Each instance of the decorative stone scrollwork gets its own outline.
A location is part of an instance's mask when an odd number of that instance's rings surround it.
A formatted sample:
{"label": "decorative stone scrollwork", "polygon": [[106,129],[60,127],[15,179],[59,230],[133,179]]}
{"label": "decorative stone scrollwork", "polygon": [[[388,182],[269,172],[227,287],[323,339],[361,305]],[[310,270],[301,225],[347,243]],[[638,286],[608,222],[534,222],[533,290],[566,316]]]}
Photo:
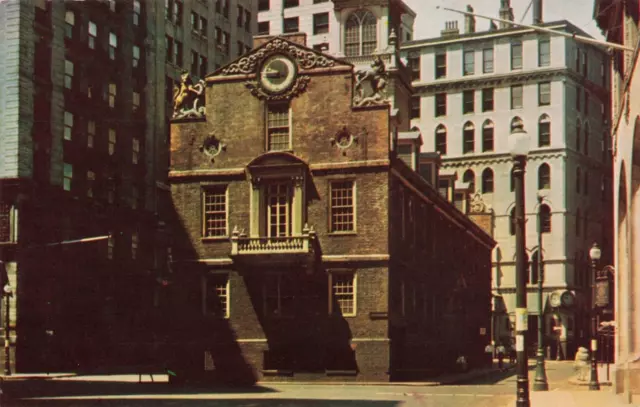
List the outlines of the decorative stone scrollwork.
{"label": "decorative stone scrollwork", "polygon": [[328,67],[334,66],[335,62],[323,55],[302,48],[294,44],[279,38],[275,39],[253,53],[245,57],[230,65],[222,70],[222,75],[247,74],[254,73],[261,62],[269,56],[275,53],[284,53],[289,55],[295,59],[300,68],[305,69]]}
{"label": "decorative stone scrollwork", "polygon": [[214,162],[216,156],[218,156],[222,151],[226,151],[226,146],[221,140],[216,137],[214,133],[210,133],[209,136],[203,142],[199,149],[202,152],[211,159],[211,162]]}
{"label": "decorative stone scrollwork", "polygon": [[345,126],[337,132],[335,136],[330,139],[332,145],[336,146],[342,151],[343,155],[347,155],[345,150],[353,145],[358,143],[358,136],[356,136],[350,132],[348,130]]}
{"label": "decorative stone scrollwork", "polygon": [[305,91],[311,78],[307,76],[298,76],[289,90],[283,93],[277,94],[267,93],[257,81],[249,81],[244,84],[251,92],[251,94],[261,100],[266,100],[271,101],[292,99]]}
{"label": "decorative stone scrollwork", "polygon": [[192,118],[199,118],[204,117],[206,109],[205,108],[205,89],[206,85],[203,79],[194,85],[192,80],[188,72],[184,71],[181,76],[181,80],[180,85],[174,87],[173,104],[174,102],[173,119]]}
{"label": "decorative stone scrollwork", "polygon": [[371,65],[372,70],[360,70],[355,72],[356,79],[353,102],[355,107],[366,106],[379,105],[388,103],[386,91],[386,86],[389,75],[382,60],[379,55]]}
{"label": "decorative stone scrollwork", "polygon": [[479,193],[475,193],[472,198],[470,204],[470,212],[473,213],[483,213],[487,212],[487,206],[484,202],[481,194]]}

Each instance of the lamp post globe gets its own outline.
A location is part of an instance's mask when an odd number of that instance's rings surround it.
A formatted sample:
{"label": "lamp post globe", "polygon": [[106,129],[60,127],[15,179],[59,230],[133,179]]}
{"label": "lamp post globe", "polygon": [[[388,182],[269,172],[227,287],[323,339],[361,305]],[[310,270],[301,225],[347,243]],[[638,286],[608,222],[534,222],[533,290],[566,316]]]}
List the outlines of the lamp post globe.
{"label": "lamp post globe", "polygon": [[594,261],[599,261],[601,257],[601,250],[598,245],[595,241],[589,251],[589,255],[591,260]]}
{"label": "lamp post globe", "polygon": [[509,138],[509,151],[511,156],[515,159],[520,158],[525,159],[529,153],[530,149],[530,137],[524,128],[523,124],[520,122],[516,122],[513,126],[511,134]]}
{"label": "lamp post globe", "polygon": [[516,260],[516,307],[515,311],[517,366],[517,384],[516,407],[530,407],[527,355],[525,348],[525,341],[528,319],[527,312],[526,281],[527,269],[525,233],[525,187],[524,176],[527,157],[530,147],[529,135],[524,129],[521,122],[516,122],[512,128],[512,132],[509,137],[510,147],[510,153],[513,159],[513,170],[512,174],[515,188],[515,238]]}

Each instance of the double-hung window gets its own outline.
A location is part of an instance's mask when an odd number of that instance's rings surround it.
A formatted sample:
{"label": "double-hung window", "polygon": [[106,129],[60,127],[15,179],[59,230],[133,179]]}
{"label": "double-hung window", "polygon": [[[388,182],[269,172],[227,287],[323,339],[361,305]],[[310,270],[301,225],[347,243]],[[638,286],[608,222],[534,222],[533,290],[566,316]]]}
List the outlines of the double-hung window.
{"label": "double-hung window", "polygon": [[228,274],[209,274],[203,277],[202,288],[202,310],[204,315],[213,316],[223,318],[228,318],[230,314],[230,303],[229,298],[230,284]]}
{"label": "double-hung window", "polygon": [[511,86],[511,109],[515,109],[522,108],[523,106],[523,86],[521,85],[515,85]]}
{"label": "double-hung window", "polygon": [[467,91],[463,91],[463,114],[474,113],[475,108],[474,107],[475,91],[473,90],[465,90]]}
{"label": "double-hung window", "polygon": [[287,237],[291,235],[292,217],[292,209],[291,207],[292,199],[291,183],[278,183],[274,182],[266,185],[266,199],[267,217],[266,222],[268,237]]}
{"label": "double-hung window", "polygon": [[511,69],[514,70],[518,69],[522,69],[523,63],[522,42],[518,40],[511,43]]}
{"label": "double-hung window", "polygon": [[202,205],[203,233],[203,237],[207,238],[218,237],[223,237],[228,235],[227,220],[227,186],[208,186],[202,190]]}
{"label": "double-hung window", "polygon": [[276,151],[289,150],[291,147],[291,134],[290,136],[291,122],[290,107],[289,103],[271,103],[267,105],[267,151]]}
{"label": "double-hung window", "polygon": [[463,75],[465,76],[469,75],[473,75],[475,71],[475,51],[473,50],[465,50],[463,54]]}
{"label": "double-hung window", "polygon": [[348,180],[342,181],[335,181],[331,183],[331,217],[330,222],[331,232],[350,232],[355,231],[355,185],[354,181]]}
{"label": "double-hung window", "polygon": [[447,58],[446,51],[442,50],[437,50],[435,57],[435,79],[445,78],[447,73]]}
{"label": "double-hung window", "polygon": [[266,316],[286,317],[293,316],[295,309],[295,283],[291,275],[286,273],[268,273],[265,277],[264,288],[264,311]]}
{"label": "double-hung window", "polygon": [[112,61],[116,59],[116,53],[118,45],[118,39],[116,34],[110,31],[109,36],[109,57]]}
{"label": "double-hung window", "polygon": [[482,111],[484,112],[493,111],[494,109],[494,89],[492,88],[484,88],[486,89],[482,89]]}
{"label": "double-hung window", "polygon": [[550,105],[551,100],[551,86],[550,82],[541,82],[543,83],[539,83],[539,105],[542,106]]}
{"label": "double-hung window", "polygon": [[487,48],[483,49],[483,73],[493,73],[494,71],[494,51],[493,47],[489,47],[491,48]]}
{"label": "double-hung window", "polygon": [[329,302],[330,308],[330,312],[334,314],[340,314],[343,316],[355,316],[357,311],[356,302],[356,274],[353,272],[330,272],[331,297]]}
{"label": "double-hung window", "polygon": [[91,49],[95,49],[96,42],[97,38],[97,25],[93,21],[89,21],[88,26],[88,47]]}
{"label": "double-hung window", "polygon": [[435,117],[444,116],[447,114],[447,97],[446,93],[439,93],[435,95]]}
{"label": "double-hung window", "polygon": [[64,83],[64,87],[67,89],[72,89],[73,87],[74,69],[74,65],[73,61],[65,60],[65,70]]}
{"label": "double-hung window", "polygon": [[74,118],[73,114],[65,110],[64,115],[64,134],[63,136],[64,140],[72,140],[73,128],[74,122]]}
{"label": "double-hung window", "polygon": [[538,67],[545,67],[550,65],[551,58],[550,55],[551,50],[550,49],[550,40],[547,38],[540,38],[538,44]]}

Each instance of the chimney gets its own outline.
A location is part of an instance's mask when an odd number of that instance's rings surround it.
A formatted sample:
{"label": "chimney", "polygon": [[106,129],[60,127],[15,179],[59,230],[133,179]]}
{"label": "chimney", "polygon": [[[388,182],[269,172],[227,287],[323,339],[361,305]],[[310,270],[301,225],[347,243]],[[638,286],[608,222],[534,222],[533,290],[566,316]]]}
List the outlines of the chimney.
{"label": "chimney", "polygon": [[[475,31],[475,24],[476,26],[475,16],[471,15],[465,15],[465,33],[474,33]],[[471,5],[467,5],[467,12],[473,14],[474,10]]]}
{"label": "chimney", "polygon": [[[499,17],[504,20],[514,21],[514,17],[513,10],[510,4],[510,0],[501,0],[501,6],[499,12]],[[513,27],[513,25],[504,22],[500,22],[500,29],[504,29]]]}
{"label": "chimney", "polygon": [[533,23],[534,25],[543,23],[543,17],[542,19],[543,11],[543,0],[533,0]]}
{"label": "chimney", "polygon": [[458,22],[454,20],[455,21],[446,21],[445,24],[445,29],[441,30],[441,36],[444,37],[460,35],[459,34]]}

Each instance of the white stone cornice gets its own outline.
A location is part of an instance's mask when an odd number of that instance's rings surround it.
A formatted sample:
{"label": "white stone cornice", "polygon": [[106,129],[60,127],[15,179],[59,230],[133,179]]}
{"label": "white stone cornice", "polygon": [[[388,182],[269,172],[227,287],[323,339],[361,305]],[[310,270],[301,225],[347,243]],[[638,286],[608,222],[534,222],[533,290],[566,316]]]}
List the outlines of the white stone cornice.
{"label": "white stone cornice", "polygon": [[[463,156],[442,159],[442,168],[453,168],[466,167],[472,165],[493,165],[498,164],[511,163],[512,159],[509,153],[489,153],[491,154],[486,154]],[[527,158],[527,161],[543,161],[556,158],[566,157],[568,149],[561,149],[555,148],[553,149],[543,149],[532,152],[530,154]]]}
{"label": "white stone cornice", "polygon": [[465,77],[449,80],[431,82],[413,83],[415,89],[417,94],[423,96],[451,90],[460,91],[458,90],[477,89],[487,87],[509,86],[512,84],[521,84],[527,82],[537,82],[541,80],[548,80],[556,78],[566,77],[571,74],[571,70],[567,68],[544,68],[524,72],[518,71],[501,74],[496,74],[484,75],[476,77]]}

